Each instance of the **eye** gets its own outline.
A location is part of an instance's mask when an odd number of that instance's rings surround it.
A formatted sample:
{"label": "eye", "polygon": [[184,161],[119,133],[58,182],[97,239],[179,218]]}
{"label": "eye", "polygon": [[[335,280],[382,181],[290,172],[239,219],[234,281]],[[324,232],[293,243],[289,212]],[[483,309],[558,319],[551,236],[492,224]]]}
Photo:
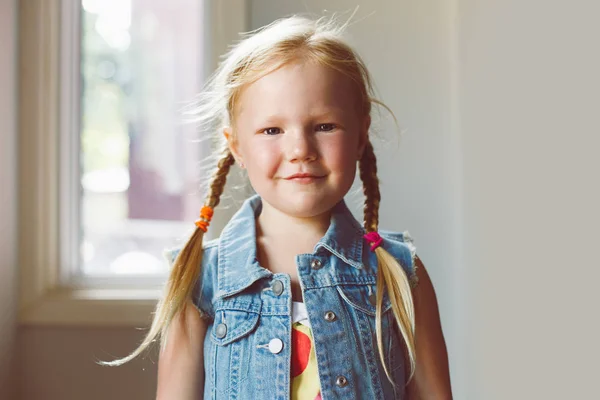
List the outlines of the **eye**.
{"label": "eye", "polygon": [[324,123],[326,124],[321,124],[317,125],[317,130],[322,131],[331,131],[335,129],[336,127],[336,125],[331,123]]}
{"label": "eye", "polygon": [[262,130],[260,132],[265,134],[268,135],[276,135],[280,133],[281,133],[281,129],[276,127],[270,127]]}

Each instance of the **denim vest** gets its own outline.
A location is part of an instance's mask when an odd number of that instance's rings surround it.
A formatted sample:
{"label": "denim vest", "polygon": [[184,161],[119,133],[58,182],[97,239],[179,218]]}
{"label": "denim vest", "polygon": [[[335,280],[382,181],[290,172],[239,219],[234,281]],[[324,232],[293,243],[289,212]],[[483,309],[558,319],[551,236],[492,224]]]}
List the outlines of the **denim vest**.
{"label": "denim vest", "polygon": [[[255,195],[246,201],[225,227],[220,238],[205,243],[201,272],[193,293],[194,302],[206,319],[208,327],[204,343],[205,399],[289,399],[291,376],[292,295],[289,274],[275,273],[260,266],[257,260],[255,221],[262,208],[261,197]],[[325,235],[316,245],[312,254],[300,254],[296,256],[297,271],[313,334],[322,399],[404,399],[407,370],[404,363],[405,345],[394,321],[389,299],[384,295],[382,322],[384,354],[395,385],[390,383],[381,364],[375,333],[375,296],[377,265],[376,257],[363,237],[365,232],[342,200],[333,208],[330,225]],[[385,249],[395,257],[413,282],[416,278],[414,263],[415,250],[408,232],[398,233],[380,231]],[[164,254],[171,263],[179,252],[176,248]]]}

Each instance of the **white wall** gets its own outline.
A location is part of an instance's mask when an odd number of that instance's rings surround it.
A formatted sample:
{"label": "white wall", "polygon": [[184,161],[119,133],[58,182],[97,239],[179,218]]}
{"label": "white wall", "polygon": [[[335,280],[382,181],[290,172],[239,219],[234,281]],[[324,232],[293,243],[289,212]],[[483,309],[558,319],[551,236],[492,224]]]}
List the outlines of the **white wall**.
{"label": "white wall", "polygon": [[149,357],[136,359],[120,367],[102,367],[94,363],[98,360],[110,360],[127,355],[136,347],[143,338],[142,332],[129,328],[93,328],[29,327],[19,329],[20,354],[21,362],[19,379],[21,400],[28,400],[138,400],[154,399],[156,391],[157,363],[158,358],[155,350]]}
{"label": "white wall", "polygon": [[14,398],[15,386],[12,379],[16,376],[13,366],[15,357],[14,353],[16,338],[16,306],[17,236],[16,215],[17,211],[16,192],[16,90],[15,86],[16,68],[16,2],[12,0],[0,0],[0,62],[0,244],[0,398],[6,399]]}
{"label": "white wall", "polygon": [[598,256],[600,187],[600,102],[599,3],[591,1],[560,2],[524,0],[485,1],[459,0],[460,113],[464,170],[464,229],[466,265],[469,273],[471,344],[471,379],[474,399],[600,399],[598,380],[600,352],[598,314],[599,260]]}

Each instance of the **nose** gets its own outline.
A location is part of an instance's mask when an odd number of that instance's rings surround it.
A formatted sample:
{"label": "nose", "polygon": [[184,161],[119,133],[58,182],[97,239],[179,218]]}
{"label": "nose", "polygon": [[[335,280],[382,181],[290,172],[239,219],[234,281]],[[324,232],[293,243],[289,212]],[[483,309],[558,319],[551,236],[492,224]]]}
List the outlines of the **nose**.
{"label": "nose", "polygon": [[287,137],[287,157],[290,162],[309,162],[317,159],[317,151],[314,136],[312,132],[309,132],[303,129],[299,129],[292,132],[288,132]]}

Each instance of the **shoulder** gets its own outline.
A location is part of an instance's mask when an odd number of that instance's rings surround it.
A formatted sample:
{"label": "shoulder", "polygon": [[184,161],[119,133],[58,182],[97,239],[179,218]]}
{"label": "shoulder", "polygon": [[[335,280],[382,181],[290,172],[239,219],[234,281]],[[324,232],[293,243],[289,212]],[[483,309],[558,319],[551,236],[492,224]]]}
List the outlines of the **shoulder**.
{"label": "shoulder", "polygon": [[[212,260],[218,257],[218,250],[219,238],[217,238],[203,243],[203,266],[206,262],[215,261],[217,260]],[[163,256],[170,266],[172,266],[175,260],[183,247],[184,246],[178,245],[163,250]]]}
{"label": "shoulder", "polygon": [[418,283],[417,269],[419,265],[413,238],[408,231],[398,231],[380,230],[379,233],[383,240],[383,248],[398,261],[403,268],[409,279],[413,287],[416,287]]}
{"label": "shoulder", "polygon": [[[212,317],[213,313],[212,306],[212,300],[217,284],[218,249],[219,239],[217,238],[203,243],[203,254],[198,276],[195,282],[192,294],[193,302],[199,310]],[[163,256],[169,264],[169,271],[172,267],[183,246],[179,245],[163,250]]]}
{"label": "shoulder", "polygon": [[380,230],[379,232],[382,237],[391,241],[399,242],[404,244],[410,247],[414,247],[413,243],[413,239],[411,235],[408,231],[400,231]]}

